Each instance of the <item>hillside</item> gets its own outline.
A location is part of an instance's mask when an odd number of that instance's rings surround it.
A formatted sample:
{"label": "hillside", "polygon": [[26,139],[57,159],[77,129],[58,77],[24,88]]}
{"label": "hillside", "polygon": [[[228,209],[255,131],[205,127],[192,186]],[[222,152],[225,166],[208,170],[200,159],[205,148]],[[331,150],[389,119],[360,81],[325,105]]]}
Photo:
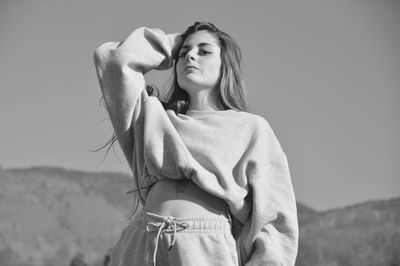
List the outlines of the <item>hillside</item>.
{"label": "hillside", "polygon": [[380,201],[373,201],[338,209],[319,213],[312,215],[312,218],[308,217],[306,222],[299,220],[300,224],[300,237],[299,254],[296,266],[323,265],[341,265],[399,266],[400,264],[400,198],[393,199]]}
{"label": "hillside", "polygon": [[[0,266],[39,266],[68,265],[72,258],[78,254],[83,254],[86,262],[91,266],[102,265],[104,256],[119,236],[122,229],[127,224],[126,219],[134,202],[133,198],[125,195],[130,188],[129,177],[118,173],[91,173],[47,167],[37,167],[26,169],[0,169]],[[300,244],[296,266],[330,265],[377,265],[400,266],[400,197],[391,200],[373,201],[325,212],[318,212],[301,203],[297,203],[300,229]]]}
{"label": "hillside", "polygon": [[35,265],[68,265],[72,257],[79,253],[83,253],[86,261],[93,265],[103,260],[104,255],[119,235],[122,228],[126,225],[125,220],[133,201],[123,193],[129,189],[128,177],[120,174],[110,173],[99,173],[94,174],[55,168],[32,168],[29,169],[0,170],[0,265],[4,266]]}

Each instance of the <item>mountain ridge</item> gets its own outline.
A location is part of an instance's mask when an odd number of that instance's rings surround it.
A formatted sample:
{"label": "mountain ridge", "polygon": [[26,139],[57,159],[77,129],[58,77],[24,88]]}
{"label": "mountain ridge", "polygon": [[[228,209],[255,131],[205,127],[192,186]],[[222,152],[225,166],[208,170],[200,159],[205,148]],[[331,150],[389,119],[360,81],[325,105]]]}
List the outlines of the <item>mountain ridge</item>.
{"label": "mountain ridge", "polygon": [[[136,200],[125,193],[133,186],[130,175],[117,172],[92,172],[49,166],[36,166],[27,168],[0,169],[0,265],[5,266],[68,265],[71,259],[78,254],[83,254],[89,266],[101,266],[104,256],[119,236],[122,230],[127,224],[129,215]],[[356,203],[348,206],[321,211],[317,211],[303,203],[297,202],[300,232],[299,253],[296,266],[321,265],[400,265],[400,251],[395,248],[400,246],[400,197],[383,200],[372,200],[362,203]],[[355,254],[352,250],[358,250]]]}

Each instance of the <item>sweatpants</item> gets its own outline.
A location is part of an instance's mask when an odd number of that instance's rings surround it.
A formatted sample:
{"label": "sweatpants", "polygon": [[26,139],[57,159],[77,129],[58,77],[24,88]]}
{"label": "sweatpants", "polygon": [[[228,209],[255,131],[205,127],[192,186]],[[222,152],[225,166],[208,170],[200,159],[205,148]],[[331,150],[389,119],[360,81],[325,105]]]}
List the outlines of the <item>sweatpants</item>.
{"label": "sweatpants", "polygon": [[238,266],[238,255],[236,249],[236,244],[231,232],[231,224],[230,220],[224,217],[197,217],[179,218],[168,216],[163,216],[143,211],[125,228],[115,246],[111,255],[110,266],[143,266],[147,265],[162,266]]}

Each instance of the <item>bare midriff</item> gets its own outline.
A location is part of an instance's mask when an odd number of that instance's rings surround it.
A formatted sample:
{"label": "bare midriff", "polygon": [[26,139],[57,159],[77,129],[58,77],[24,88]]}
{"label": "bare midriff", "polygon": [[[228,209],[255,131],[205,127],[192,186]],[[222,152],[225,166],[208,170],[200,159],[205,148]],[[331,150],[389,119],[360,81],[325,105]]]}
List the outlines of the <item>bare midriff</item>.
{"label": "bare midriff", "polygon": [[159,181],[152,186],[147,196],[146,203],[144,207],[144,211],[153,213],[164,216],[185,217],[216,217],[227,216],[227,205],[225,201],[203,190],[190,180],[175,180],[169,179],[165,180]]}

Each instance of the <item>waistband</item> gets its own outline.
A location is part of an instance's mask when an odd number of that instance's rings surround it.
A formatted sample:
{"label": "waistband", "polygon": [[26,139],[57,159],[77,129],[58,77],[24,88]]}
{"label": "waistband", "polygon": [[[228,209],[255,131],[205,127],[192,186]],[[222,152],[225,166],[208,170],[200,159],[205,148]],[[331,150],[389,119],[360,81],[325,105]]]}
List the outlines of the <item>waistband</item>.
{"label": "waistband", "polygon": [[217,217],[183,217],[163,216],[149,212],[144,211],[139,214],[138,221],[142,224],[146,226],[150,224],[154,224],[173,223],[180,225],[181,224],[185,224],[185,229],[179,231],[190,232],[204,232],[227,231],[231,231],[231,220],[223,216]]}

